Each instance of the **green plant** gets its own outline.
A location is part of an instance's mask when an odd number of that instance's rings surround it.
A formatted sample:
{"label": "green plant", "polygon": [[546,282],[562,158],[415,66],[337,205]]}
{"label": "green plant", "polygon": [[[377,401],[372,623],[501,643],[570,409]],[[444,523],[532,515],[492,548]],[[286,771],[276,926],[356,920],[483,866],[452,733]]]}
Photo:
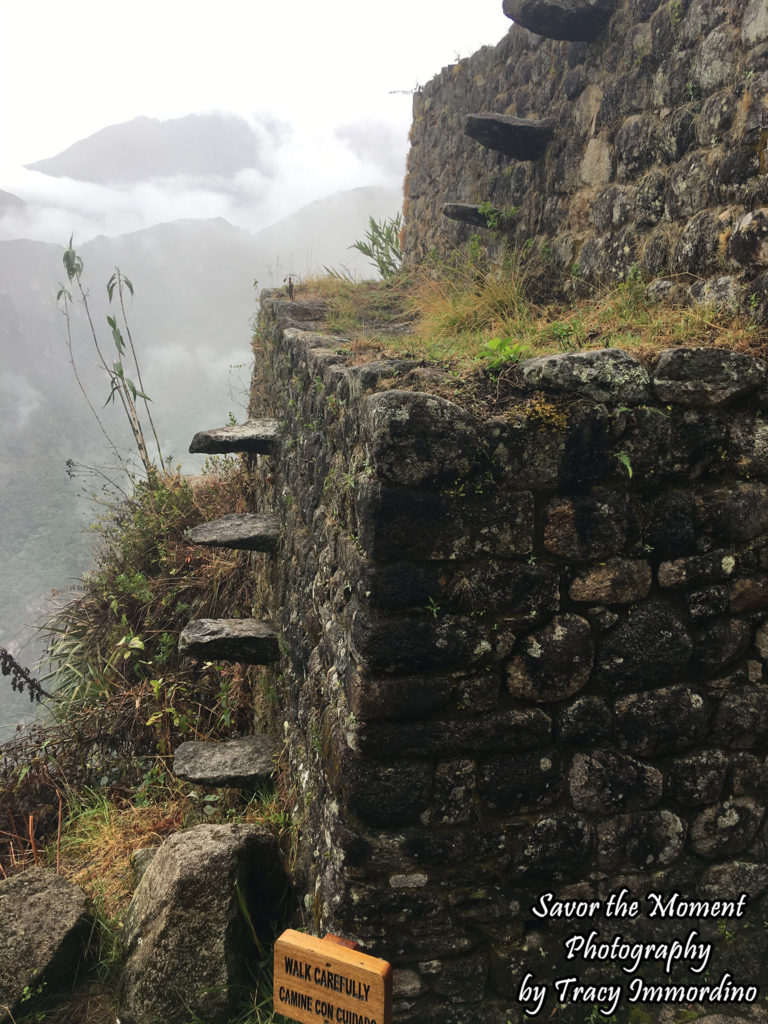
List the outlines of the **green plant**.
{"label": "green plant", "polygon": [[440,610],[440,606],[437,602],[434,597],[429,597],[426,607],[428,611],[432,614],[433,618],[437,618]]}
{"label": "green plant", "polygon": [[[123,327],[119,326],[117,316],[107,315],[107,322],[117,355],[117,361],[110,362],[104,354],[88,301],[88,293],[82,279],[84,263],[74,248],[71,236],[63,257],[63,262],[69,283],[74,283],[78,291],[98,360],[109,381],[110,389],[105,405],[118,399],[129,422],[139,456],[149,479],[154,479],[158,469],[149,455],[143,429],[136,405],[137,398],[143,401],[147,421],[153,433],[161,472],[166,471],[163,455],[148,403],[150,399],[144,391],[138,359],[125,309],[125,289],[133,298],[134,290],[131,282],[117,267],[106,285],[110,305],[117,291]],[[73,298],[67,287],[60,285],[57,297],[65,318],[68,355],[78,385],[105,438],[117,456],[122,468],[127,468],[105,428],[86,391],[78,370],[73,347],[71,309]],[[129,346],[139,386],[125,373],[124,358]]]}
{"label": "green plant", "polygon": [[506,365],[518,362],[529,354],[528,346],[509,337],[502,338],[497,337],[487,340],[479,355],[486,360],[489,370],[494,371],[499,369]]}
{"label": "green plant", "polygon": [[400,238],[403,227],[402,216],[398,213],[396,217],[378,221],[371,215],[364,240],[357,240],[350,248],[356,249],[370,260],[377,269],[384,280],[390,280],[397,276],[402,267],[402,251]]}
{"label": "green plant", "polygon": [[628,477],[631,479],[633,475],[633,469],[629,455],[624,451],[621,451],[613,453],[618,462],[621,464],[627,473]]}
{"label": "green plant", "polygon": [[517,207],[511,205],[502,209],[496,208],[488,199],[478,205],[478,211],[484,218],[488,229],[493,232],[500,232],[508,229],[513,223],[517,215],[518,211]]}

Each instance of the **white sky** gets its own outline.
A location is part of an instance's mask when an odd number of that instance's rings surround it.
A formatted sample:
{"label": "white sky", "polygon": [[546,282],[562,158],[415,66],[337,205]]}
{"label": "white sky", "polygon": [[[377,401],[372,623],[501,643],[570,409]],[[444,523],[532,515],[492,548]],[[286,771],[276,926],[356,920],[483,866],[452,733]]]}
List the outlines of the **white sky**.
{"label": "white sky", "polygon": [[123,4],[101,0],[3,0],[0,49],[0,188],[12,189],[13,167],[52,155],[101,128],[142,115],[165,118],[220,109],[246,115],[269,110],[304,129],[316,131],[365,118],[407,124],[410,119],[411,97],[390,94],[390,90],[407,90],[430,79],[443,66],[501,38],[511,24],[501,11],[501,0],[390,0],[374,3],[357,0],[296,0],[289,2],[254,0],[129,0]]}

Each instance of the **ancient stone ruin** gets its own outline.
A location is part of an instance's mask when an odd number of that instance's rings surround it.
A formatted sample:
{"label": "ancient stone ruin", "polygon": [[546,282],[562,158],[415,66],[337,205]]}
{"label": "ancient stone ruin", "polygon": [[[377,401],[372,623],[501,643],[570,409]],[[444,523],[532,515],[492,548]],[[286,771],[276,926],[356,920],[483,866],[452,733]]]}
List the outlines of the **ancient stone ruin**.
{"label": "ancient stone ruin", "polygon": [[504,0],[504,12],[516,22],[504,40],[444,69],[415,96],[412,141],[405,186],[405,246],[413,261],[434,252],[445,256],[456,243],[464,241],[495,212],[491,230],[478,236],[493,258],[501,260],[510,243],[519,249],[533,240],[554,272],[570,274],[572,291],[587,293],[592,285],[623,280],[635,270],[655,282],[655,293],[668,299],[728,303],[764,317],[768,314],[768,190],[766,172],[768,65],[768,14],[763,0]]}
{"label": "ancient stone ruin", "polygon": [[[250,450],[263,491],[258,521],[204,525],[190,539],[270,550],[270,622],[193,622],[181,638],[187,653],[261,662],[276,696],[300,838],[295,876],[309,930],[351,937],[395,966],[394,1019],[400,1024],[506,1024],[535,1016],[582,1022],[601,1012],[618,1020],[657,1020],[658,1004],[702,1004],[734,1021],[768,982],[766,811],[768,736],[768,366],[759,359],[715,348],[662,351],[649,366],[612,349],[525,360],[517,365],[505,414],[483,419],[450,400],[445,372],[404,358],[357,365],[336,338],[324,333],[324,306],[265,292],[257,334],[262,348],[249,425],[197,435],[192,450]],[[443,71],[415,97],[413,138],[405,189],[407,258],[446,253],[473,234],[493,260],[530,239],[555,273],[570,271],[573,291],[641,273],[666,300],[728,302],[764,317],[768,308],[768,194],[764,151],[768,134],[768,12],[763,0],[583,0],[504,0],[504,11],[517,22],[503,41]]]}

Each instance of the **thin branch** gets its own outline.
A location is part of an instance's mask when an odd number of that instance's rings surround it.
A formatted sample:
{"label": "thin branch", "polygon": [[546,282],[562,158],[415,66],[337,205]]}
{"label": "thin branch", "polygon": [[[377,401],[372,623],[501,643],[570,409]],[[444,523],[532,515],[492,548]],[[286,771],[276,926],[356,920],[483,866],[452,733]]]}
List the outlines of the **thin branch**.
{"label": "thin branch", "polygon": [[[134,361],[140,392],[145,393],[139,364],[125,308],[123,285],[124,278],[120,270],[116,267],[116,276],[118,288],[118,292],[123,321]],[[144,397],[144,403],[149,423],[151,427],[155,442],[162,472],[167,473],[160,444],[149,406],[148,399]]]}

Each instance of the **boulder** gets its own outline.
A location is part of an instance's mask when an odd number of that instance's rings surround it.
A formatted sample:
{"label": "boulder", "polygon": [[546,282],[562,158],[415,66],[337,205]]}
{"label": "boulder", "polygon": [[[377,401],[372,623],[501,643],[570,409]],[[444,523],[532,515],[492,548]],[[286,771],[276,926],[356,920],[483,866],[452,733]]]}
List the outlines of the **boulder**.
{"label": "boulder", "polygon": [[31,1009],[37,996],[55,991],[58,986],[70,984],[85,956],[92,923],[87,896],[81,889],[53,871],[34,867],[0,882],[0,1022],[6,1022],[23,1001],[24,1013]]}
{"label": "boulder", "polygon": [[243,907],[261,940],[269,939],[269,922],[274,920],[287,885],[275,837],[261,825],[202,825],[173,835],[159,849],[140,881],[126,917],[124,929],[125,959],[120,1014],[121,1024],[187,1024],[192,1019],[202,1019],[208,1024],[225,1024],[233,1017],[248,988],[248,962],[259,956]]}

